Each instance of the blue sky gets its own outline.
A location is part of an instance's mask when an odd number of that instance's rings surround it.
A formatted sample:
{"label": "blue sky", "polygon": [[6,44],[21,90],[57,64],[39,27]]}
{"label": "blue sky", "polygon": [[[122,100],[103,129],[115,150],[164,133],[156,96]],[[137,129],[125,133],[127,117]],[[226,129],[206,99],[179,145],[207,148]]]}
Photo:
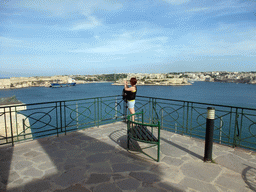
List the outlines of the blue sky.
{"label": "blue sky", "polygon": [[112,0],[0,0],[0,77],[25,76],[74,75],[117,73],[160,73],[194,71],[256,71],[256,0],[220,0],[216,1],[210,0],[126,0],[122,1]]}

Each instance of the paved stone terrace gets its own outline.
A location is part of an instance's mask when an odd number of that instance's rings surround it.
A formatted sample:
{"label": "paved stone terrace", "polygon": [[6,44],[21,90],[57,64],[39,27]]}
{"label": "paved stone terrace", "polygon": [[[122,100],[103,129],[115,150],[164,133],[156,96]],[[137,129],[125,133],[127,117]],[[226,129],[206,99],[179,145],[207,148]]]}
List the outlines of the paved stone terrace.
{"label": "paved stone terrace", "polygon": [[[116,192],[127,191],[150,192],[162,192],[169,191],[182,192],[203,191],[201,192],[230,191],[244,192],[247,191],[256,191],[256,153],[244,150],[235,149],[225,146],[214,144],[213,156],[216,163],[207,163],[203,162],[204,148],[204,141],[164,131],[162,131],[161,146],[161,162],[158,163],[135,151],[129,152],[126,149],[126,125],[121,122],[113,124],[107,125],[96,128],[92,128],[67,134],[59,137],[54,136],[17,144],[13,147],[9,146],[4,146],[0,147],[0,166],[1,170],[0,185],[0,191],[15,191],[48,192],[52,191],[57,192],[87,192],[91,191],[96,192]],[[148,152],[155,155],[156,149],[151,148]]]}

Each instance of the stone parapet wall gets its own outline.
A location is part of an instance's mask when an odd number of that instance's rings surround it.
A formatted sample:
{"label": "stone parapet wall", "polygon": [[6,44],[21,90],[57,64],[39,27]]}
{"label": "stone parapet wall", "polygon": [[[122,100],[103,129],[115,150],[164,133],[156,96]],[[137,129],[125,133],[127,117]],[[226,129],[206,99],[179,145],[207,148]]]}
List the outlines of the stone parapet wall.
{"label": "stone parapet wall", "polygon": [[5,113],[3,112],[9,113],[10,109],[11,111],[11,113],[16,113],[16,111],[26,110],[27,109],[26,105],[18,105],[16,103],[14,108],[13,105],[7,105],[1,106],[0,104],[0,113]]}
{"label": "stone parapet wall", "polygon": [[[29,120],[23,115],[18,113],[18,111],[25,110],[27,109],[25,105],[23,105],[15,107],[9,107],[8,105],[4,106],[0,106],[0,143],[12,142],[11,136],[12,137],[13,135],[15,141],[23,139],[32,139],[32,137]],[[29,134],[30,135],[25,135],[25,134]],[[11,108],[11,112],[10,114],[10,110]]]}

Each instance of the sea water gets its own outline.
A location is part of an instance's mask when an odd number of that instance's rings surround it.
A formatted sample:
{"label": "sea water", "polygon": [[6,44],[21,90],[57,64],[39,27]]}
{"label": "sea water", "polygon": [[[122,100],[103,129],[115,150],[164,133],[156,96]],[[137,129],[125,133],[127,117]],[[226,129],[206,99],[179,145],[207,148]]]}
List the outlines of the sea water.
{"label": "sea water", "polygon": [[[158,98],[171,99],[183,101],[197,102],[202,103],[246,108],[252,108],[256,109],[256,85],[228,83],[212,82],[196,82],[188,86],[155,86],[146,85],[137,87],[137,95]],[[0,97],[10,97],[15,95],[17,99],[26,104],[39,103],[43,103],[55,101],[60,101],[81,99],[108,96],[121,95],[124,86],[115,86],[110,83],[89,83],[87,84],[79,84],[75,86],[58,88],[42,87],[34,87],[15,89],[0,90]],[[246,142],[251,142],[255,144],[241,143],[245,146],[249,146],[256,149],[255,132],[255,127],[256,117],[252,115],[239,116],[238,126],[243,121],[243,129],[241,134],[240,132],[241,139],[246,138]],[[233,110],[232,124],[230,128],[228,124],[230,118],[226,113],[228,114],[229,108],[225,108],[226,112],[218,112],[218,115],[223,115],[224,120],[223,125],[222,139],[229,139],[234,140],[233,133],[235,129],[236,129],[234,123],[235,110]],[[193,129],[188,130],[195,133],[191,135],[199,134],[200,137],[204,137],[205,131],[205,115],[203,116],[197,114],[198,108],[193,111],[193,116],[191,123],[194,125],[202,124],[203,126]],[[178,111],[179,113],[172,113],[172,106],[167,106],[166,111],[170,110],[171,116],[167,114],[167,118],[165,119],[165,123],[172,122],[176,115],[180,117],[184,116],[184,108]],[[52,116],[47,115],[40,121],[50,122],[49,117],[50,118],[54,118],[50,121],[54,122],[55,114],[49,114]],[[70,117],[75,123],[76,117],[76,112],[70,112]],[[39,119],[34,117],[29,116],[32,125],[38,127],[38,122],[34,125],[32,119]],[[219,135],[220,129],[216,127],[215,134],[216,140]],[[216,126],[219,126],[220,122],[220,118],[216,116]],[[42,117],[42,112],[37,112],[32,114],[33,116],[37,115]],[[179,130],[179,125],[174,123],[174,125],[168,125],[175,129],[175,125]],[[140,102],[137,98],[136,107],[139,107]],[[85,111],[91,113],[94,109]],[[159,117],[161,116],[160,111],[158,108]],[[200,113],[206,113],[205,109],[204,111],[200,111]],[[201,118],[200,122],[198,122],[198,118]],[[185,126],[180,126],[182,130]],[[188,114],[192,113],[190,110]],[[27,113],[31,113],[29,110]]]}
{"label": "sea water", "polygon": [[[138,90],[137,95],[169,99],[181,100],[195,102],[207,103],[243,107],[256,108],[256,85],[246,84],[225,83],[215,82],[196,82],[191,85],[185,86],[138,86]],[[42,87],[34,87],[15,89],[10,89],[0,90],[0,97],[10,97],[15,95],[17,99],[26,104],[56,101],[69,100],[108,96],[117,95],[121,95],[123,86],[115,86],[110,83],[90,83],[86,84],[78,84],[75,86],[58,88]]]}

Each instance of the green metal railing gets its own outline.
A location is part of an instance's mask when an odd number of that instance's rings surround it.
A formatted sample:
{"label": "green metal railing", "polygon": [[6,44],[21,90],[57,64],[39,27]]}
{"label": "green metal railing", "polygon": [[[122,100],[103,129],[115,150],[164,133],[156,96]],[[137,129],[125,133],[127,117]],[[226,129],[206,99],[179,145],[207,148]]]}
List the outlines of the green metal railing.
{"label": "green metal railing", "polygon": [[222,105],[186,101],[169,99],[158,98],[139,96],[136,97],[136,111],[144,110],[146,116],[150,122],[154,123],[159,120],[161,123],[161,128],[173,132],[203,139],[205,138],[207,111],[207,107],[215,107],[215,118],[214,141],[215,142],[228,145],[235,147],[241,147],[256,150],[256,109]]}
{"label": "green metal railing", "polygon": [[[20,141],[28,139],[33,139],[50,135],[57,135],[73,131],[124,120],[126,118],[127,110],[121,96],[113,96],[92,98],[76,100],[61,101],[21,105],[6,106],[0,107],[0,144],[14,143],[16,141]],[[214,141],[218,143],[225,144],[235,147],[241,147],[256,150],[256,109],[212,104],[178,100],[149,97],[137,96],[135,107],[136,112],[144,111],[145,121],[154,124],[160,121],[162,129],[180,134],[183,134],[204,139],[206,126],[207,107],[214,107],[216,111],[214,137]]]}
{"label": "green metal railing", "polygon": [[0,138],[0,145],[21,141],[29,139],[33,139],[53,135],[65,134],[69,132],[110,123],[123,120],[125,117],[124,106],[120,96],[110,96],[106,97],[102,97],[74,100],[40,103],[21,105],[8,106],[0,107],[0,123],[1,127]]}

